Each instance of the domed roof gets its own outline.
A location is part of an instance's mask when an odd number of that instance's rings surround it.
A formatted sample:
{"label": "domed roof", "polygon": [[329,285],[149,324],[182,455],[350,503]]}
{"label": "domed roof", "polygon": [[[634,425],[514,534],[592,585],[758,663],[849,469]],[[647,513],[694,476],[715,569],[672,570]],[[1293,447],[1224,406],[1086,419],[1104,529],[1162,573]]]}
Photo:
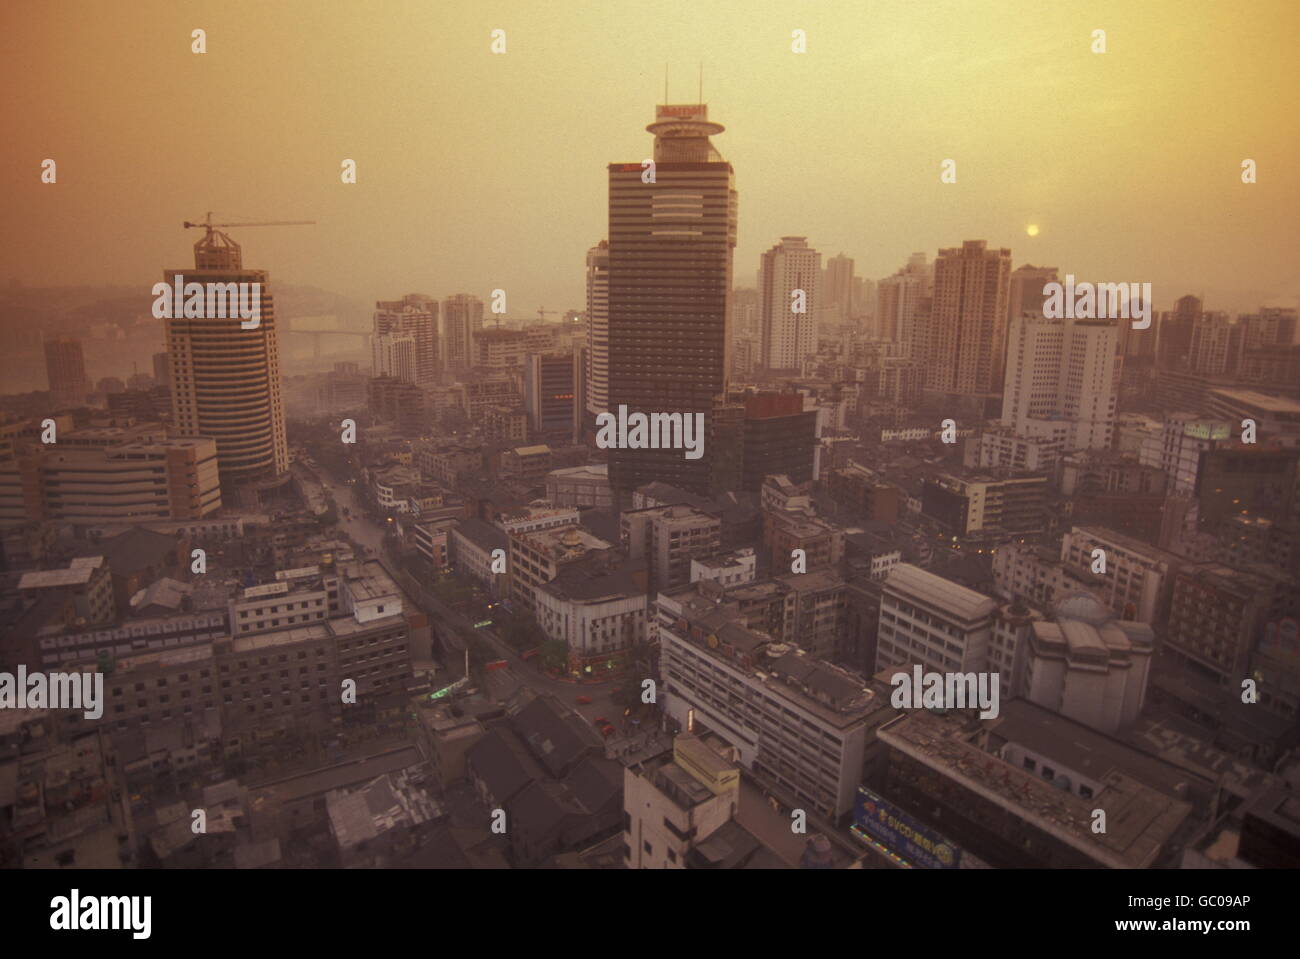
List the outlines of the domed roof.
{"label": "domed roof", "polygon": [[1055,603],[1053,607],[1054,616],[1057,621],[1066,620],[1080,621],[1099,628],[1115,618],[1114,614],[1091,593],[1085,590],[1077,590],[1068,594]]}

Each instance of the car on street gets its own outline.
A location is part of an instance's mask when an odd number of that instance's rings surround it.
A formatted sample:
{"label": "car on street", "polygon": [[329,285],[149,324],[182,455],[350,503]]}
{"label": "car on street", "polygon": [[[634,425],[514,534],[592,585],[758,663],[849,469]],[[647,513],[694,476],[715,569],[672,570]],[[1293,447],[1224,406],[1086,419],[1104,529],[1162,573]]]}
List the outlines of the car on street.
{"label": "car on street", "polygon": [[592,703],[591,697],[583,695],[579,695],[575,700],[576,704],[581,705],[588,705]]}
{"label": "car on street", "polygon": [[596,717],[593,721],[595,725],[600,726],[609,725],[609,720],[605,717]]}

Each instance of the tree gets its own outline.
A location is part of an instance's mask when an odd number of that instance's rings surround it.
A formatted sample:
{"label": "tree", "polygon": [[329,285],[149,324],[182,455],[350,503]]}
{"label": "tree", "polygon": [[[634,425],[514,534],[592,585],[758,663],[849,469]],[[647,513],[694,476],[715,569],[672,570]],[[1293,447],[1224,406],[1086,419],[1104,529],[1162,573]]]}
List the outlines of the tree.
{"label": "tree", "polygon": [[[502,638],[516,651],[522,652],[542,644],[546,641],[546,637],[542,630],[532,618],[524,616],[515,616],[507,621],[502,631]],[[567,663],[567,647],[564,655]]]}
{"label": "tree", "polygon": [[541,643],[539,655],[545,668],[562,671],[567,670],[568,662],[568,645],[563,641],[547,639]]}
{"label": "tree", "polygon": [[441,576],[432,584],[432,590],[439,600],[448,605],[459,606],[467,600],[469,594],[467,588],[451,576]]}

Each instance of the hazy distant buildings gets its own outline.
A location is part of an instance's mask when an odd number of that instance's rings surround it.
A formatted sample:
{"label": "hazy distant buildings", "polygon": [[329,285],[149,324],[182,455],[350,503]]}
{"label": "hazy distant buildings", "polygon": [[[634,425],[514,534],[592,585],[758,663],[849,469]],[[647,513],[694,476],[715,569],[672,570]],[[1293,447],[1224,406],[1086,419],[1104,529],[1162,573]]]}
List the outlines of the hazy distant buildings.
{"label": "hazy distant buildings", "polygon": [[913,253],[906,265],[895,274],[879,281],[876,287],[875,326],[878,338],[902,344],[910,351],[909,356],[917,357],[915,338],[917,332],[916,321],[919,314],[929,308],[925,304],[931,295],[933,284],[933,269],[927,265],[925,253]]}
{"label": "hazy distant buildings", "polygon": [[409,333],[388,332],[374,336],[372,344],[373,362],[373,374],[377,377],[388,377],[414,384],[417,376],[417,342],[415,336]]}
{"label": "hazy distant buildings", "polygon": [[81,341],[70,337],[58,337],[46,341],[44,345],[47,375],[52,405],[56,407],[81,405],[92,388],[85,369],[84,358]]}
{"label": "hazy distant buildings", "polygon": [[1201,314],[1193,325],[1189,351],[1188,366],[1192,372],[1212,376],[1235,374],[1240,364],[1244,327],[1232,321],[1226,312],[1208,311]]}
{"label": "hazy distant buildings", "polygon": [[[725,127],[708,121],[705,104],[660,106],[648,131],[654,134],[655,182],[645,183],[641,161],[609,165],[609,409],[627,405],[629,412],[702,414],[707,436],[715,398],[726,391],[730,347],[728,296],[731,285],[737,202],[733,170],[708,140]],[[613,488],[624,497],[646,482],[661,481],[695,492],[706,492],[710,481],[709,454],[688,460],[681,449],[619,449],[610,450],[610,477]]]}
{"label": "hazy distant buildings", "polygon": [[1010,249],[987,249],[984,241],[966,241],[961,247],[941,250],[935,264],[934,296],[927,339],[927,390],[942,394],[956,394],[966,396],[986,396],[1001,392],[1005,357],[1010,265]]}
{"label": "hazy distant buildings", "polygon": [[[437,299],[419,294],[409,294],[398,301],[377,301],[373,321],[376,354],[374,376],[393,376],[424,387],[434,386],[438,381],[439,359],[438,329],[439,307]],[[385,336],[410,338],[410,372],[379,361],[379,342]]]}
{"label": "hazy distant buildings", "polygon": [[588,333],[587,340],[585,409],[592,417],[609,409],[608,387],[609,367],[609,284],[608,280],[609,262],[609,242],[603,239],[598,245],[588,250],[586,264],[586,290]]}
{"label": "hazy distant buildings", "polygon": [[855,317],[861,309],[861,303],[855,299],[856,287],[854,273],[854,260],[842,253],[827,259],[823,273],[823,282],[820,299],[825,307],[837,309],[841,320],[845,320]]}
{"label": "hazy distant buildings", "polygon": [[731,307],[733,337],[752,337],[757,341],[761,336],[760,309],[760,296],[758,290],[751,288],[737,288],[732,291]]}
{"label": "hazy distant buildings", "polygon": [[1245,330],[1243,348],[1249,350],[1275,347],[1288,348],[1295,344],[1297,325],[1297,309],[1288,307],[1262,307],[1257,314],[1244,315],[1238,318]]}
{"label": "hazy distant buildings", "polygon": [[759,276],[761,307],[762,349],[761,362],[764,368],[776,370],[799,370],[805,358],[814,354],[817,347],[817,311],[822,304],[819,291],[821,272],[819,252],[809,247],[806,237],[787,236],[762,255]]}
{"label": "hazy distant buildings", "polygon": [[1176,370],[1185,368],[1190,356],[1194,329],[1202,313],[1202,301],[1191,294],[1177,299],[1173,312],[1166,312],[1161,315],[1158,331],[1157,362],[1161,369]]}
{"label": "hazy distant buildings", "polygon": [[457,294],[446,298],[443,302],[442,331],[441,340],[443,369],[466,368],[473,365],[474,334],[482,330],[483,314],[483,302],[478,298],[468,294]]}
{"label": "hazy distant buildings", "polygon": [[472,335],[471,346],[470,365],[477,368],[496,371],[517,369],[524,364],[528,350],[527,346],[528,336],[523,331],[498,328],[491,328],[476,332]]}
{"label": "hazy distant buildings", "polygon": [[168,352],[174,427],[180,435],[213,437],[216,441],[223,497],[229,503],[255,495],[255,487],[286,475],[289,466],[274,302],[265,271],[243,269],[240,246],[222,232],[210,228],[194,246],[195,269],[164,270],[164,278],[170,286],[181,273],[187,283],[260,283],[260,311],[256,327],[246,330],[240,317],[195,317],[176,315],[164,319],[164,334]]}
{"label": "hazy distant buildings", "polygon": [[170,385],[170,375],[168,363],[167,353],[165,352],[154,353],[152,357],[152,365],[155,385],[166,386]]}
{"label": "hazy distant buildings", "polygon": [[395,425],[400,432],[418,436],[429,428],[431,416],[429,394],[412,383],[391,377],[373,377],[366,383],[366,401],[368,409],[378,420]]}
{"label": "hazy distant buildings", "polygon": [[1036,267],[1025,263],[1010,274],[1008,290],[1008,322],[1011,323],[1025,314],[1042,315],[1045,298],[1044,288],[1048,283],[1059,282],[1057,267]]}

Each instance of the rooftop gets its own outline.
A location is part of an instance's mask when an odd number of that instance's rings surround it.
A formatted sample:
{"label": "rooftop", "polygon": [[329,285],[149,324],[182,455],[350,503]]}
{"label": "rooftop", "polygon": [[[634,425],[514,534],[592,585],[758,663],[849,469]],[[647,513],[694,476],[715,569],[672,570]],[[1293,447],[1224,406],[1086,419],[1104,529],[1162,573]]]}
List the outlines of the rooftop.
{"label": "rooftop", "polygon": [[954,615],[967,622],[974,622],[992,614],[998,606],[993,599],[909,564],[900,564],[890,571],[885,582],[886,591],[903,594]]}
{"label": "rooftop", "polygon": [[90,581],[99,564],[87,564],[85,565],[75,565],[62,569],[36,571],[23,574],[18,584],[19,590],[50,588],[83,585]]}
{"label": "rooftop", "polygon": [[1300,402],[1289,398],[1273,396],[1249,389],[1219,388],[1212,391],[1214,395],[1222,396],[1235,402],[1258,408],[1271,413],[1300,415]]}
{"label": "rooftop", "polygon": [[490,551],[497,548],[506,549],[508,545],[508,536],[500,527],[476,518],[461,518],[456,521],[455,531],[481,549]]}
{"label": "rooftop", "polygon": [[[941,714],[926,710],[905,713],[880,728],[879,739],[1015,813],[1025,820],[1111,868],[1148,868],[1155,863],[1162,851],[1192,814],[1192,805],[1148,784],[1152,778],[1175,777],[1181,772],[1148,771],[1144,764],[1140,782],[1111,750],[1097,750],[1098,740],[1114,744],[1117,752],[1123,745],[1019,699],[1006,705],[999,719],[971,724],[960,712]],[[1078,764],[1099,780],[1103,789],[1087,800],[1000,758],[995,752],[1004,742],[1030,741],[1065,765]],[[1106,810],[1107,832],[1092,833],[1093,809]],[[1027,706],[1043,715],[1034,720],[1015,714],[1015,706]],[[979,743],[987,728],[986,747]]]}

